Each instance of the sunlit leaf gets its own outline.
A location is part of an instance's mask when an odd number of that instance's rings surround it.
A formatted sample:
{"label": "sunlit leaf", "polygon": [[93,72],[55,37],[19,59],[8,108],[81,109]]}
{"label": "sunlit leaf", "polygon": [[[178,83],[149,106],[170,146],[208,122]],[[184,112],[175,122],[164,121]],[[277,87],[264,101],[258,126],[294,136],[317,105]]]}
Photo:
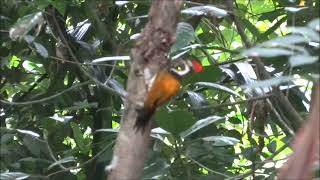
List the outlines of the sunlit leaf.
{"label": "sunlit leaf", "polygon": [[312,41],[320,42],[320,38],[319,33],[310,28],[306,27],[290,27],[287,29],[293,33],[301,34],[308,38]]}
{"label": "sunlit leaf", "polygon": [[317,18],[313,20],[308,23],[308,27],[310,27],[316,31],[318,31],[319,33],[320,29],[320,18]]}
{"label": "sunlit leaf", "polygon": [[305,43],[311,41],[306,38],[300,35],[286,35],[288,36],[276,37],[278,38],[272,39],[264,42],[259,46],[276,46],[280,45],[280,46],[284,44],[288,44],[292,45],[300,43]]}
{"label": "sunlit leaf", "polygon": [[294,55],[296,56],[292,56],[289,58],[289,62],[292,67],[294,67],[304,65],[316,63],[318,61],[319,57],[317,56],[300,55],[299,55]]}
{"label": "sunlit leaf", "polygon": [[0,179],[3,180],[20,180],[28,178],[30,175],[25,173],[19,172],[4,172],[6,173],[1,173],[0,175]]}
{"label": "sunlit leaf", "polygon": [[256,47],[249,49],[243,52],[243,55],[246,56],[250,56],[254,57],[258,56],[263,57],[269,57],[284,56],[293,55],[294,52],[290,50],[277,48],[269,48]]}
{"label": "sunlit leaf", "polygon": [[121,0],[117,0],[116,2],[115,0],[115,4],[118,6],[122,6],[130,2],[130,1]]}
{"label": "sunlit leaf", "polygon": [[71,122],[70,125],[72,129],[74,138],[77,144],[77,145],[82,152],[85,153],[87,152],[87,150],[84,139],[83,134],[78,124]]}
{"label": "sunlit leaf", "polygon": [[207,15],[211,16],[215,16],[219,18],[223,17],[228,15],[228,12],[222,9],[213,6],[209,6],[207,5],[205,6],[197,6],[185,9],[181,11],[183,14],[187,14],[195,16]]}
{"label": "sunlit leaf", "polygon": [[295,13],[302,10],[308,8],[306,7],[285,7],[284,10],[294,13]]}
{"label": "sunlit leaf", "polygon": [[106,62],[109,61],[117,61],[130,60],[130,56],[114,56],[110,57],[103,57],[96,59],[93,60],[92,63]]}
{"label": "sunlit leaf", "polygon": [[224,91],[231,94],[236,96],[240,96],[239,93],[238,93],[235,91],[225,86],[219,84],[208,82],[198,82],[194,84],[197,85],[204,86],[208,87]]}
{"label": "sunlit leaf", "polygon": [[54,116],[48,117],[50,118],[57,121],[65,123],[69,122],[73,117],[74,116],[63,116],[56,114],[52,115]]}
{"label": "sunlit leaf", "polygon": [[204,142],[205,141],[213,142],[213,145],[216,146],[223,146],[234,145],[240,142],[238,139],[232,137],[220,136],[211,136],[207,137],[201,138]]}
{"label": "sunlit leaf", "polygon": [[277,86],[283,83],[291,82],[294,79],[291,77],[286,76],[282,76],[280,77],[276,77],[266,80],[255,81],[254,83],[248,84],[244,86],[241,87],[243,88],[262,88],[266,87]]}
{"label": "sunlit leaf", "polygon": [[16,129],[16,131],[18,131],[20,133],[30,135],[36,137],[40,137],[40,135],[39,134],[29,130]]}
{"label": "sunlit leaf", "polygon": [[118,133],[119,129],[116,129],[107,128],[103,129],[98,129],[94,132],[98,132],[96,133],[101,132],[107,132]]}

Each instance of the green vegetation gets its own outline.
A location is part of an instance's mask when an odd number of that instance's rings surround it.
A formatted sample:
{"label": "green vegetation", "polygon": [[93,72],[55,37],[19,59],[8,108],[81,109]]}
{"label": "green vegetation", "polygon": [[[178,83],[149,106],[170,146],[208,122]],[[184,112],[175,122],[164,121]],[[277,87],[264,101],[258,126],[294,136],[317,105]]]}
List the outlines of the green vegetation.
{"label": "green vegetation", "polygon": [[[245,35],[254,46],[249,48],[233,22],[231,15],[225,14],[227,8],[224,1],[195,0],[183,3],[180,21],[177,32],[177,39],[170,52],[171,58],[182,54],[199,59],[205,67],[203,72],[191,75],[183,79],[183,86],[180,93],[166,105],[158,109],[154,117],[155,126],[167,130],[167,134],[157,128],[152,134],[152,141],[145,166],[143,179],[235,179],[239,178],[252,179],[274,179],[278,169],[283,164],[291,152],[289,141],[300,125],[290,118],[290,114],[270,101],[270,86],[279,86],[303,120],[308,114],[312,84],[314,80],[319,78],[319,1],[313,0],[300,1],[278,0],[236,0],[233,11]],[[136,34],[140,33],[148,20],[147,15],[151,2],[147,1],[49,0],[20,1],[2,0],[0,16],[1,20],[0,74],[1,174],[0,179],[105,179],[105,166],[110,163],[118,126],[124,106],[125,87],[130,64],[128,59]],[[257,81],[257,68],[247,56],[257,56],[261,58],[273,78],[266,80]],[[63,44],[67,40],[69,45]]]}

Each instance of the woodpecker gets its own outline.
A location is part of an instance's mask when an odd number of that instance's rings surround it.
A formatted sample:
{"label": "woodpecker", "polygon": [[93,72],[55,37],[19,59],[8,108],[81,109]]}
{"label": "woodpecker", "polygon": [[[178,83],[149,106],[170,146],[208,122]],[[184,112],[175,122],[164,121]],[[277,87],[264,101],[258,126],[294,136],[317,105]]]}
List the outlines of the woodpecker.
{"label": "woodpecker", "polygon": [[181,78],[191,72],[200,72],[202,69],[202,65],[196,60],[180,60],[173,63],[169,66],[162,69],[158,72],[150,83],[146,97],[144,101],[144,105],[142,109],[139,109],[137,118],[135,123],[135,127],[138,131],[140,129],[144,130],[158,106],[160,106],[167,102],[170,98],[176,95],[180,89],[180,82]]}

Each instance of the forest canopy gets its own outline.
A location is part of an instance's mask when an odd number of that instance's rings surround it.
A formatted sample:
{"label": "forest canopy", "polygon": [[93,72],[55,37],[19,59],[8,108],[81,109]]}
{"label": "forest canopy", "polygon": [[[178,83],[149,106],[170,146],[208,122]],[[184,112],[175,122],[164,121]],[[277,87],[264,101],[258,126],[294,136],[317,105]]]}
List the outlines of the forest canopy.
{"label": "forest canopy", "polygon": [[[203,67],[201,73],[189,74],[181,80],[181,88],[178,94],[167,103],[158,107],[152,119],[153,123],[149,145],[144,164],[142,179],[275,179],[278,171],[284,164],[293,151],[290,142],[306,121],[310,110],[312,89],[319,80],[319,48],[320,39],[319,0],[192,0],[182,2],[172,46],[166,54],[170,62],[182,58],[199,60]],[[130,1],[108,0],[36,0],[32,1],[2,0],[0,8],[1,23],[0,28],[0,123],[1,127],[0,155],[1,179],[106,179],[106,168],[111,162],[121,118],[126,105],[127,87],[132,61],[131,51],[137,41],[141,37],[150,18],[148,14],[153,1],[145,0]],[[315,177],[320,177],[319,166],[315,168]]]}

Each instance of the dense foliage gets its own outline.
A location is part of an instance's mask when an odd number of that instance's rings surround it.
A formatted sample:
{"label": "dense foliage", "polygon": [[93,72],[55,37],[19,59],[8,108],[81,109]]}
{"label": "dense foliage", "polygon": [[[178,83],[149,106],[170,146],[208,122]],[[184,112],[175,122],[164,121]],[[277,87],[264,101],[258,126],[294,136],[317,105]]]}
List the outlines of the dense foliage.
{"label": "dense foliage", "polygon": [[[250,177],[257,179],[274,179],[277,168],[281,167],[290,153],[289,141],[299,126],[286,119],[286,112],[278,109],[268,99],[271,86],[280,86],[297,112],[304,119],[308,113],[313,80],[319,77],[318,69],[319,65],[319,1],[313,0],[300,1],[278,0],[237,0],[234,4],[234,15],[239,19],[244,35],[256,46],[249,49],[245,46],[241,34],[227,13],[224,1],[195,0],[184,3],[177,32],[177,41],[171,49],[170,55],[173,59],[181,55],[199,59],[204,66],[203,72],[191,75],[183,79],[183,86],[180,93],[166,105],[158,109],[154,118],[155,126],[144,172],[144,179],[233,179]],[[147,21],[147,16],[151,1],[71,0],[56,0],[30,1],[2,0],[1,5],[0,89],[1,155],[1,179],[23,178],[34,179],[105,179],[105,166],[109,164],[112,156],[112,150],[124,103],[125,88],[130,62],[129,57],[134,41],[142,30]],[[248,57],[259,55],[274,78],[257,82],[256,68]],[[70,45],[63,44],[66,39]]]}

